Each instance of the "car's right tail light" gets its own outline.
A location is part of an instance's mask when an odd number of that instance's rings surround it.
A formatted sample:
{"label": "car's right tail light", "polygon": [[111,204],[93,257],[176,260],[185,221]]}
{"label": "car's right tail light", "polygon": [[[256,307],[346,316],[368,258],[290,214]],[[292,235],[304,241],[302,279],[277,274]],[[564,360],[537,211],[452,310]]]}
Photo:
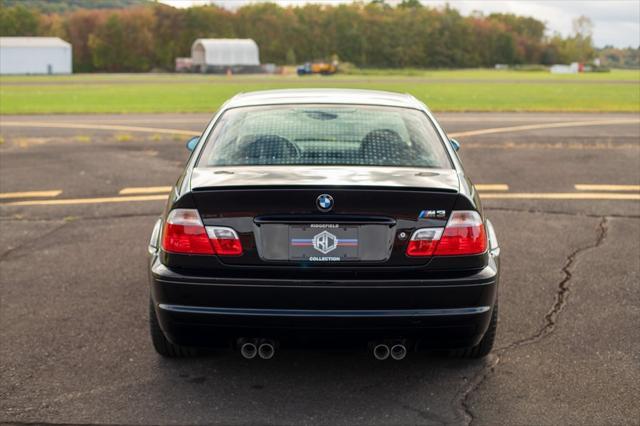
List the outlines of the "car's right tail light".
{"label": "car's right tail light", "polygon": [[407,248],[407,255],[413,257],[471,255],[484,253],[487,248],[487,239],[484,225],[480,216],[476,211],[453,211],[445,228],[422,228],[415,231],[412,235]]}
{"label": "car's right tail light", "polygon": [[236,231],[231,228],[214,226],[204,226],[196,209],[174,209],[169,213],[163,230],[162,245],[163,250],[170,253],[211,255],[215,254],[223,256],[240,256],[243,252],[241,243]]}
{"label": "car's right tail light", "polygon": [[434,254],[436,256],[459,255],[467,255],[480,254],[485,252],[487,248],[487,238],[483,222],[478,212],[474,211],[453,211],[445,228]]}

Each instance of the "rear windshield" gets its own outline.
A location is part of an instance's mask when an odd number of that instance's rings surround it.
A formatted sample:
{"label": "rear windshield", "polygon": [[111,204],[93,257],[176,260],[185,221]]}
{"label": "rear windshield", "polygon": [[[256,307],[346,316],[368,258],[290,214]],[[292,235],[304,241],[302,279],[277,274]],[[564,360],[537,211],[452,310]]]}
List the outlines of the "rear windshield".
{"label": "rear windshield", "polygon": [[199,167],[214,166],[270,165],[342,165],[365,166],[394,166],[440,168],[452,168],[447,153],[429,118],[421,111],[406,108],[350,105],[278,105],[274,106],[247,107],[231,109],[225,112],[216,125],[208,140],[198,163]]}

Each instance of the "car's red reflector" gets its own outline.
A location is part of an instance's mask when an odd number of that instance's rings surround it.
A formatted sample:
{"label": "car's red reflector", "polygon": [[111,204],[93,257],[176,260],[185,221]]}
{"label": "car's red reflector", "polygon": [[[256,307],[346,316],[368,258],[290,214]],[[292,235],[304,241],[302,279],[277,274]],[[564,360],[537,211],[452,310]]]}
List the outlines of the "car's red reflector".
{"label": "car's red reflector", "polygon": [[187,254],[214,254],[214,252],[204,227],[197,211],[193,209],[175,209],[170,212],[168,216],[163,230],[162,243],[162,247],[164,251],[172,253]]}
{"label": "car's red reflector", "polygon": [[419,229],[414,232],[409,242],[406,254],[412,257],[418,257],[431,256],[433,253],[443,232],[443,228],[422,228],[424,229]]}
{"label": "car's red reflector", "polygon": [[241,243],[236,231],[231,228],[226,227],[208,226],[206,228],[207,233],[216,254],[223,256],[237,256],[242,255],[243,251]]}
{"label": "car's red reflector", "polygon": [[445,228],[424,228],[416,230],[410,239],[406,254],[413,257],[422,256],[451,256],[480,254],[485,252],[487,248],[487,238],[483,222],[479,214],[474,211],[453,211]]}

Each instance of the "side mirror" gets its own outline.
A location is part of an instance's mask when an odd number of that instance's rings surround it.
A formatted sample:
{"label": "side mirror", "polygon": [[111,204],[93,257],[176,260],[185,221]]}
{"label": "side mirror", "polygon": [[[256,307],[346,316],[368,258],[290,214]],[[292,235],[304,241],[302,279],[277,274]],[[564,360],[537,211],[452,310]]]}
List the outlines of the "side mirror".
{"label": "side mirror", "polygon": [[194,151],[194,150],[198,144],[199,140],[199,137],[193,137],[186,142],[186,147],[190,152]]}
{"label": "side mirror", "polygon": [[460,144],[457,140],[453,139],[450,139],[450,143],[452,147],[456,152],[460,150]]}

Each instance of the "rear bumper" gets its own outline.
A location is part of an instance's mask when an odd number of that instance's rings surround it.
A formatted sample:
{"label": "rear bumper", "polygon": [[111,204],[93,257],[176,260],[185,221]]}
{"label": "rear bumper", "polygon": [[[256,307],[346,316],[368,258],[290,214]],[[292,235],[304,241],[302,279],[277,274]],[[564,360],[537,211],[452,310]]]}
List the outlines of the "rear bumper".
{"label": "rear bumper", "polygon": [[167,338],[174,343],[183,345],[214,346],[226,345],[238,337],[267,337],[283,339],[325,338],[331,340],[368,340],[388,338],[404,338],[413,340],[423,347],[448,348],[473,346],[482,338],[488,326],[496,295],[499,275],[497,266],[493,259],[485,269],[464,278],[429,280],[355,280],[345,281],[279,280],[184,276],[169,269],[156,260],[152,261],[150,276],[153,302],[160,325]]}

